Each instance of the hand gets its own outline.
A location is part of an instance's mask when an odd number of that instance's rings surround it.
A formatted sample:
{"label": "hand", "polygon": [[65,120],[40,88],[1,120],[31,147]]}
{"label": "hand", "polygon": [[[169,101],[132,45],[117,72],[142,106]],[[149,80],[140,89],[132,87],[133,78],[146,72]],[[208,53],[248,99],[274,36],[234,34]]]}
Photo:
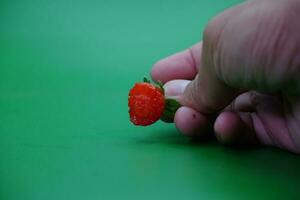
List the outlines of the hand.
{"label": "hand", "polygon": [[243,145],[256,144],[269,145],[289,150],[296,153],[300,153],[300,22],[300,0],[252,0],[225,11],[210,22],[205,29],[203,41],[184,51],[163,59],[155,64],[151,73],[153,79],[163,81],[167,96],[177,96],[183,106],[176,112],[174,121],[177,128],[184,134],[191,137],[200,137],[207,132],[206,130],[213,126],[216,137],[221,143],[232,145],[236,144]]}

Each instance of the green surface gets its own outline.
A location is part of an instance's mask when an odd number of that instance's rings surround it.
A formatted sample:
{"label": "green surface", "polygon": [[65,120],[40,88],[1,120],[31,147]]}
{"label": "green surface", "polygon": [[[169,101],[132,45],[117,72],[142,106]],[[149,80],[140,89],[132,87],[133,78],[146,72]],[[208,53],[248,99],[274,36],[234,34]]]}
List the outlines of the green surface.
{"label": "green surface", "polygon": [[148,128],[135,127],[129,124],[127,110],[127,92],[134,82],[147,75],[153,63],[160,58],[190,46],[201,38],[201,34],[208,20],[223,9],[239,2],[235,0],[175,1],[87,1],[47,0],[26,1],[0,0],[0,7],[0,199],[9,200],[114,199],[226,199],[231,200],[250,199],[299,199],[300,167],[300,157],[280,150],[268,149],[245,150],[239,151],[223,147],[215,143],[194,144],[179,134],[172,125],[167,125],[160,122]]}

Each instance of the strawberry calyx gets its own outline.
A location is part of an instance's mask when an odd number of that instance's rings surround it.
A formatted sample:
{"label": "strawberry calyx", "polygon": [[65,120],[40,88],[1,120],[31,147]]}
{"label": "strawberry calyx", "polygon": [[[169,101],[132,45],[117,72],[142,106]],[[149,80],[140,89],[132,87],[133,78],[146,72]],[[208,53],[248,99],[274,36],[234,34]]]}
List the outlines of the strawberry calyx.
{"label": "strawberry calyx", "polygon": [[181,106],[181,104],[177,101],[174,99],[168,98],[166,99],[165,100],[165,106],[164,111],[160,119],[161,120],[167,123],[172,123],[174,121],[174,117],[176,112]]}

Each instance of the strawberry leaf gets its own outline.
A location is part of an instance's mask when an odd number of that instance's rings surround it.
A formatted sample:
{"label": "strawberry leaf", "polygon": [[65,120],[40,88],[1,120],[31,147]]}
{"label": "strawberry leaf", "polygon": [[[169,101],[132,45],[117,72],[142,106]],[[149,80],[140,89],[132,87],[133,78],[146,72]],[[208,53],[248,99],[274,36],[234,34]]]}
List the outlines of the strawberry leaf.
{"label": "strawberry leaf", "polygon": [[143,82],[147,83],[151,83],[151,82],[148,78],[144,77],[143,80]]}
{"label": "strawberry leaf", "polygon": [[154,83],[162,90],[163,92],[164,90],[163,85],[161,81],[158,81]]}

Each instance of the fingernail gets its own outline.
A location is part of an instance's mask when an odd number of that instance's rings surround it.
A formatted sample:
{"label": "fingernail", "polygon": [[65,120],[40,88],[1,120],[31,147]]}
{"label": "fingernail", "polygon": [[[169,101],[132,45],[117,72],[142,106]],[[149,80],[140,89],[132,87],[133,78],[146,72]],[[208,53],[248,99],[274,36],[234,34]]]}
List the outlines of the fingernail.
{"label": "fingernail", "polygon": [[164,85],[165,95],[166,96],[180,96],[184,91],[186,87],[190,82],[189,80],[173,80],[168,82]]}

